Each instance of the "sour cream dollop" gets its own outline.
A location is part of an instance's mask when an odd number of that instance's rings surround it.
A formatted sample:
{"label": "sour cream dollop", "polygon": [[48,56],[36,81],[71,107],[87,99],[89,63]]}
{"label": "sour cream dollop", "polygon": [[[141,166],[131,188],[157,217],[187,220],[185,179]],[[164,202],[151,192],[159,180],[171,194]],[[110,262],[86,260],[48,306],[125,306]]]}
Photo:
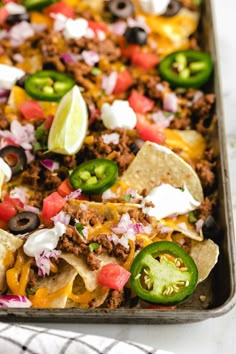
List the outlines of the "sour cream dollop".
{"label": "sour cream dollop", "polygon": [[[200,204],[200,202],[196,201],[185,186],[183,190],[172,186],[169,184],[161,184],[160,186],[153,188],[147,196],[143,199],[142,204],[143,211],[150,216],[156,217],[159,220],[174,214],[181,215],[185,214],[196,209]],[[148,202],[152,202],[156,207],[148,207],[144,204]]]}
{"label": "sour cream dollop", "polygon": [[108,129],[122,128],[127,129],[133,129],[136,125],[137,120],[136,115],[132,108],[130,106],[128,101],[122,100],[115,100],[111,105],[107,103],[103,103],[101,110],[101,118],[105,127]]}
{"label": "sour cream dollop", "polygon": [[25,243],[23,247],[25,254],[31,257],[39,256],[41,254],[46,250],[54,250],[57,245],[60,237],[64,234],[66,230],[66,226],[60,222],[57,222],[53,228],[49,229],[46,228],[38,230],[32,233],[28,238]]}
{"label": "sour cream dollop", "polygon": [[170,2],[170,0],[139,0],[140,5],[143,11],[150,14],[160,15],[166,12],[168,6]]}
{"label": "sour cream dollop", "polygon": [[79,18],[74,20],[72,19],[68,19],[65,24],[65,27],[63,33],[65,39],[71,39],[69,38],[79,39],[85,36],[87,32],[88,28],[88,21],[82,18]]}

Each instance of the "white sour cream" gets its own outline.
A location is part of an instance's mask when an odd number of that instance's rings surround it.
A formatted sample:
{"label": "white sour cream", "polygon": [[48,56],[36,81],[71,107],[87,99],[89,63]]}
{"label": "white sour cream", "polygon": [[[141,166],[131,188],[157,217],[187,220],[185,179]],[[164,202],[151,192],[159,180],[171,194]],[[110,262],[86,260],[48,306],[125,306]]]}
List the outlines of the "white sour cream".
{"label": "white sour cream", "polygon": [[12,87],[16,82],[18,80],[24,76],[25,74],[26,73],[22,70],[18,68],[11,66],[3,64],[0,64],[0,88],[3,89],[10,90]]}
{"label": "white sour cream", "polygon": [[65,27],[63,32],[64,38],[68,39],[72,38],[77,39],[79,39],[85,36],[87,32],[88,28],[88,21],[82,18],[79,18],[75,20],[71,19],[68,19],[65,24]]}
{"label": "white sour cream", "polygon": [[149,14],[161,15],[161,14],[165,13],[170,2],[170,0],[139,0],[140,5],[143,11]]}
{"label": "white sour cream", "polygon": [[[142,202],[142,206],[144,213],[157,218],[159,220],[174,214],[181,215],[185,214],[191,211],[196,209],[200,204],[200,202],[196,201],[193,197],[189,192],[185,185],[184,190],[174,187],[168,184],[161,184],[161,185],[152,189],[148,195],[144,198]],[[145,207],[145,203],[152,202],[156,207]]]}
{"label": "white sour cream", "polygon": [[28,238],[25,243],[23,247],[25,254],[31,257],[33,257],[37,256],[41,254],[46,250],[54,250],[57,245],[60,237],[64,234],[66,230],[66,226],[60,222],[57,222],[53,228],[49,229],[46,228],[38,230],[32,233]]}
{"label": "white sour cream", "polygon": [[137,120],[136,115],[132,108],[130,106],[128,101],[122,100],[115,100],[111,105],[107,103],[103,103],[101,110],[101,118],[105,127],[108,129],[122,128],[127,129],[133,129],[136,125]]}

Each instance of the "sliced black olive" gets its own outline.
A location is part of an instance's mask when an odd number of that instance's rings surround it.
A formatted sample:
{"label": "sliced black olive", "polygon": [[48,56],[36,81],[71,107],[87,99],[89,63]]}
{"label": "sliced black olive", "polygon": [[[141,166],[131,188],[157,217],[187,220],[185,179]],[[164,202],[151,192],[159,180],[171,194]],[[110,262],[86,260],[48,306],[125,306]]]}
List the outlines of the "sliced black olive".
{"label": "sliced black olive", "polygon": [[13,176],[18,174],[22,172],[26,168],[27,164],[27,158],[24,150],[22,147],[13,145],[7,145],[0,150],[0,157],[8,164],[12,171]]}
{"label": "sliced black olive", "polygon": [[37,214],[36,214],[32,212],[22,212],[13,216],[8,222],[8,227],[11,233],[14,234],[22,234],[33,231],[38,228],[40,224],[40,220]]}
{"label": "sliced black olive", "polygon": [[168,6],[166,12],[161,16],[168,17],[172,17],[174,16],[179,12],[182,7],[181,3],[179,1],[175,0],[171,0]]}
{"label": "sliced black olive", "polygon": [[131,15],[132,15],[134,11],[134,7],[133,3],[129,0],[110,0],[108,4],[108,8],[111,13],[116,17],[121,18],[126,18]]}
{"label": "sliced black olive", "polygon": [[30,21],[30,17],[28,13],[24,13],[20,14],[12,14],[8,15],[6,19],[6,23],[10,26],[12,26],[23,21],[31,22]]}
{"label": "sliced black olive", "polygon": [[130,148],[134,155],[136,155],[139,151],[140,149],[138,145],[134,142],[134,144],[133,142],[130,146]]}
{"label": "sliced black olive", "polygon": [[147,34],[145,30],[143,28],[139,27],[133,27],[129,28],[125,31],[124,36],[127,42],[131,44],[145,45],[147,41]]}

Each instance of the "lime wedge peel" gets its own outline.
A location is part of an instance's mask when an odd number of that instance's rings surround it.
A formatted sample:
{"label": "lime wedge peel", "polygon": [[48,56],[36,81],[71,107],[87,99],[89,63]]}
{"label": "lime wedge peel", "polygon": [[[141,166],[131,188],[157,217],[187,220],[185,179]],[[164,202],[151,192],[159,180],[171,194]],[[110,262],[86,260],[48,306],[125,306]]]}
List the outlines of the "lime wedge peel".
{"label": "lime wedge peel", "polygon": [[79,87],[75,85],[61,100],[57,109],[52,125],[50,129],[48,140],[48,149],[53,152],[61,154],[70,155],[77,153],[80,149],[82,145],[87,132],[88,122],[88,113],[86,103],[80,92]]}

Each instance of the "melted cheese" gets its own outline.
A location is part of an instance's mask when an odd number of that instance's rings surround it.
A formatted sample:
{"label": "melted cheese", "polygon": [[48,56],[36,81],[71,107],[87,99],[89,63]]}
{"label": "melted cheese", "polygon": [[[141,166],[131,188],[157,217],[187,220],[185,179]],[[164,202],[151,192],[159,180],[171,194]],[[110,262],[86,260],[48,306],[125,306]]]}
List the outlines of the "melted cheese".
{"label": "melted cheese", "polygon": [[193,162],[198,159],[202,157],[204,153],[206,147],[206,143],[203,137],[199,134],[193,143],[189,143],[185,140],[183,138],[177,131],[169,129],[165,129],[165,133],[166,137],[165,144],[168,148],[173,149],[180,149],[181,151],[179,155],[186,161],[189,162]]}

